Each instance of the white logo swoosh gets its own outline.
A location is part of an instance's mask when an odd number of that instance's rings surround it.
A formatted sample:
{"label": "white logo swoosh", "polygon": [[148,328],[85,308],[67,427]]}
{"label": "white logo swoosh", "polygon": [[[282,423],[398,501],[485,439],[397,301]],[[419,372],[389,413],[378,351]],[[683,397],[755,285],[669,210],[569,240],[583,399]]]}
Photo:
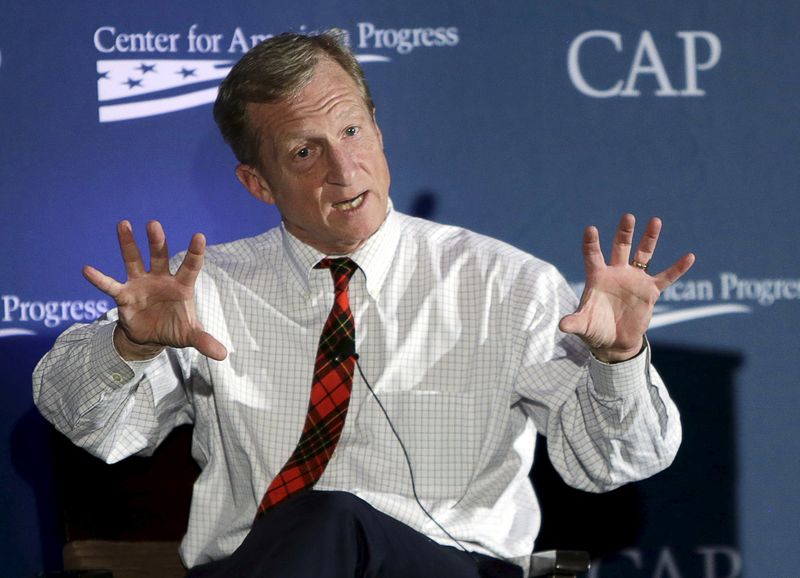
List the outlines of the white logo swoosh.
{"label": "white logo swoosh", "polygon": [[0,329],[0,338],[16,336],[32,335],[36,335],[36,332],[31,330],[19,328],[9,328],[7,329]]}
{"label": "white logo swoosh", "polygon": [[720,315],[739,313],[748,313],[752,312],[751,307],[745,305],[735,304],[718,304],[690,308],[673,311],[667,311],[654,314],[650,325],[650,329],[656,328],[678,323]]}

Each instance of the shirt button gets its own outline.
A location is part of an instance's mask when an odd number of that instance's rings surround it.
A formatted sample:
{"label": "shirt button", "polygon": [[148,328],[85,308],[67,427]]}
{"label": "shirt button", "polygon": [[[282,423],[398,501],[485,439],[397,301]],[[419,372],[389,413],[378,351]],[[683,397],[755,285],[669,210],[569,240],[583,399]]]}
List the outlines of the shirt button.
{"label": "shirt button", "polygon": [[120,383],[123,381],[123,377],[120,373],[116,373],[116,372],[111,374],[111,377],[115,382]]}

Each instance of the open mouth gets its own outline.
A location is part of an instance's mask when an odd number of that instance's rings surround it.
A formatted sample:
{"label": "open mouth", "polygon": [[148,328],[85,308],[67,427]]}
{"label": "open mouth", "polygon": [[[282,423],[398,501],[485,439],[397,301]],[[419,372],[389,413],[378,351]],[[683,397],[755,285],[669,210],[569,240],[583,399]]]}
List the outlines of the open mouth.
{"label": "open mouth", "polygon": [[349,211],[357,209],[358,207],[362,205],[366,196],[367,192],[366,191],[351,199],[344,201],[339,202],[332,205],[336,210],[345,211]]}

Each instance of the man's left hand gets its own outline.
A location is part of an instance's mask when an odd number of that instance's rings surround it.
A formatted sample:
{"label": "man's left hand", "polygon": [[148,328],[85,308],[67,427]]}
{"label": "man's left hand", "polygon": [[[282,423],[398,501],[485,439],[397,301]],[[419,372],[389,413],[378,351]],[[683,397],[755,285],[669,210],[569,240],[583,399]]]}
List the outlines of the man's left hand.
{"label": "man's left hand", "polygon": [[689,270],[696,258],[692,253],[686,254],[667,269],[655,275],[648,274],[647,269],[656,248],[662,224],[659,218],[651,219],[632,259],[631,255],[635,225],[635,216],[626,213],[621,219],[613,241],[610,261],[606,264],[601,248],[598,229],[592,226],[585,229],[582,248],[586,275],[586,284],[578,309],[561,320],[559,328],[566,333],[576,334],[586,342],[595,357],[607,363],[620,362],[636,356],[642,349],[645,332],[648,328],[656,301],[662,292]]}

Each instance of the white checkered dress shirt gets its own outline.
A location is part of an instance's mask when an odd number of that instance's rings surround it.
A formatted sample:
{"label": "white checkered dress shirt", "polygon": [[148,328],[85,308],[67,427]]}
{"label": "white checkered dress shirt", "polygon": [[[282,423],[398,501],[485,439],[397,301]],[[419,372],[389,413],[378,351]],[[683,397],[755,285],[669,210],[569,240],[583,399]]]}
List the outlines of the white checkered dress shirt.
{"label": "white checkered dress shirt", "polygon": [[[670,463],[682,438],[678,413],[649,360],[649,350],[628,362],[608,366],[593,359],[579,339],[559,333],[558,320],[577,306],[574,294],[553,266],[498,241],[458,228],[438,225],[391,211],[382,227],[352,258],[360,266],[349,286],[356,327],[356,347],[364,373],[380,398],[409,453],[419,497],[438,523],[460,542],[477,551],[525,565],[540,524],[540,511],[528,479],[537,431],[545,434],[553,464],[569,484],[590,491],[606,490],[655,473]],[[151,451],[179,423],[194,422],[193,454],[203,470],[195,486],[188,531],[181,548],[188,567],[228,555],[244,540],[265,489],[293,451],[305,419],[318,336],[332,305],[333,287],[329,271],[312,269],[323,256],[278,227],[256,237],[209,248],[196,291],[198,312],[203,327],[227,346],[230,354],[222,363],[206,359],[192,349],[169,349],[150,362],[125,363],[111,344],[116,311],[92,325],[75,325],[62,335],[34,373],[34,397],[42,413],[75,442],[109,462]],[[357,371],[345,428],[338,448],[316,488],[346,490],[441,543],[454,545],[416,504],[404,455],[386,420]]]}

